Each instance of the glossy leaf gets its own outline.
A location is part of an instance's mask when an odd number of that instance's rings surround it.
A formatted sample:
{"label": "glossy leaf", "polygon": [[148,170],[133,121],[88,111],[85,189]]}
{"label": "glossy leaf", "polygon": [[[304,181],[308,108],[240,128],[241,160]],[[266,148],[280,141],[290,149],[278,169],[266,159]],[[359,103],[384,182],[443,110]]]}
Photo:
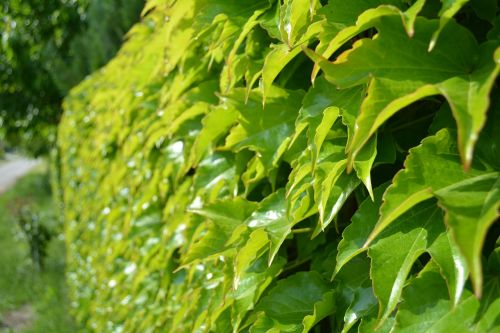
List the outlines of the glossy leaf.
{"label": "glossy leaf", "polygon": [[317,272],[301,272],[282,280],[270,291],[268,295],[261,300],[256,309],[264,312],[269,324],[272,322],[272,329],[287,332],[306,332],[317,322],[330,313],[335,309],[334,295],[330,286]]}
{"label": "glossy leaf", "polygon": [[[442,212],[432,201],[417,206],[405,214],[392,225],[393,231],[387,228],[386,235],[368,249],[368,255],[372,259],[371,274],[374,291],[380,303],[379,312],[379,317],[382,322],[386,320],[398,304],[406,279],[414,263],[418,257],[428,250],[439,235],[445,231]],[[453,259],[449,256],[448,260]]]}
{"label": "glossy leaf", "polygon": [[[359,332],[494,332],[499,324],[498,234],[499,184],[499,70],[498,15],[495,0],[282,0],[149,0],[142,20],[128,33],[122,49],[109,63],[69,93],[57,135],[57,147],[52,164],[66,227],[69,290],[73,313],[88,332]],[[12,29],[8,19],[3,24],[7,33]]]}
{"label": "glossy leaf", "polygon": [[292,221],[289,220],[286,211],[286,203],[284,190],[279,190],[263,200],[252,214],[246,221],[246,224],[252,229],[256,229],[258,230],[262,228],[266,231],[270,240],[269,257],[268,261],[270,265],[281,245],[290,232],[293,225]]}
{"label": "glossy leaf", "polygon": [[439,36],[444,27],[450,20],[465,4],[469,2],[469,0],[453,0],[444,2],[441,9],[439,13],[440,19],[439,26],[432,36],[429,46],[429,51],[433,50]]}
{"label": "glossy leaf", "polygon": [[375,188],[374,195],[374,200],[365,199],[352,218],[351,223],[343,230],[342,239],[339,243],[338,248],[337,261],[335,269],[335,274],[340,271],[342,267],[358,254],[366,250],[363,246],[368,238],[376,223],[382,199],[382,195],[386,189],[388,184]]}
{"label": "glossy leaf", "polygon": [[227,137],[225,147],[233,149],[237,151],[246,148],[256,152],[268,170],[277,162],[282,152],[281,147],[283,143],[293,132],[293,123],[298,113],[300,106],[300,102],[303,95],[299,92],[294,92],[275,87],[272,92],[268,97],[268,102],[264,108],[261,104],[261,96],[256,92],[252,93],[247,103],[245,105],[244,90],[236,90],[233,95],[229,96],[228,102],[233,104],[240,114],[239,124],[231,130],[231,134]]}
{"label": "glossy leaf", "polygon": [[468,294],[464,298],[459,305],[455,308],[447,298],[447,294],[443,292],[444,282],[442,278],[439,274],[439,269],[437,265],[431,261],[405,291],[403,296],[405,300],[401,305],[396,316],[396,322],[394,328],[394,332],[412,332],[416,331],[435,332],[439,332],[443,330],[452,329],[455,331],[468,332],[475,316],[479,303],[472,295]]}
{"label": "glossy leaf", "polygon": [[[450,105],[458,126],[459,148],[465,168],[470,166],[474,145],[477,140],[477,134],[484,124],[486,111],[489,105],[488,96],[495,78],[500,70],[500,66],[493,58],[495,44],[483,44],[480,48],[467,30],[448,24],[442,33],[443,41],[429,54],[423,44],[429,37],[436,27],[436,21],[417,20],[415,37],[408,38],[398,18],[389,16],[380,18],[376,25],[379,32],[378,38],[371,40],[363,39],[354,44],[353,49],[341,55],[333,64],[323,59],[316,59],[330,81],[342,87],[349,87],[369,81],[368,97],[364,100],[356,123],[358,127],[349,146],[350,157],[353,161],[362,147],[381,125],[396,112],[418,100],[431,95],[442,94]],[[387,49],[399,46],[409,53],[399,53],[388,62],[383,60]],[[459,52],[452,46],[458,43],[463,46]],[[460,93],[465,90],[467,94]],[[411,75],[411,80],[406,79]]]}
{"label": "glossy leaf", "polygon": [[468,265],[471,272],[474,285],[477,294],[481,295],[482,280],[481,250],[489,227],[498,219],[500,204],[500,175],[497,171],[480,176],[474,177],[473,179],[461,181],[440,190],[436,191],[436,195],[439,200],[440,204],[446,211],[446,220],[452,231],[455,240],[467,260]]}
{"label": "glossy leaf", "polygon": [[[485,234],[488,228],[497,217],[498,203],[498,173],[474,168],[466,172],[461,168],[458,156],[456,154],[456,145],[449,130],[442,130],[434,136],[425,139],[420,146],[412,150],[405,164],[405,169],[398,174],[384,195],[384,202],[380,210],[381,216],[367,242],[370,243],[376,236],[399,216],[416,204],[434,196],[440,198],[440,203],[446,210],[446,201],[450,202],[451,214],[449,209],[447,218],[460,250],[467,260],[475,288],[476,293],[481,294],[482,277],[479,252],[482,247]],[[453,203],[460,194],[467,201],[469,191],[474,193],[475,198],[469,207],[465,206],[465,210],[452,208]],[[462,214],[471,214],[475,224],[459,222],[468,220]],[[437,170],[448,170],[445,177]],[[462,183],[464,187],[463,191],[459,191]],[[444,198],[438,194],[443,192]]]}

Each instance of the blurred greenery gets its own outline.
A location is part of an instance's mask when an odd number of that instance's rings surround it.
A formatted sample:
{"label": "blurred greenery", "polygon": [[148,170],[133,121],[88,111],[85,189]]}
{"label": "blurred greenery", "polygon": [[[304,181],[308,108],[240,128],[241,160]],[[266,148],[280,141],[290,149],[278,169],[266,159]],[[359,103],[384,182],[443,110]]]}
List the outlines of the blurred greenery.
{"label": "blurred greenery", "polygon": [[[62,224],[57,216],[51,196],[49,177],[45,166],[22,178],[13,188],[0,196],[0,245],[2,249],[0,253],[0,304],[0,323],[7,312],[18,309],[26,305],[33,307],[35,313],[33,326],[23,332],[40,333],[77,332],[77,327],[68,313],[69,304],[64,276],[65,264],[65,256],[64,241],[62,235]],[[52,232],[54,236],[48,244],[44,270],[40,272],[31,260],[29,252],[29,243],[19,224],[19,213],[21,209],[28,209],[32,214],[37,216],[39,222]],[[0,332],[9,332],[8,328],[0,328]]]}
{"label": "blurred greenery", "polygon": [[0,2],[1,13],[0,20],[1,39],[0,44],[0,144],[23,148],[27,152],[35,156],[47,154],[55,137],[55,128],[61,117],[61,101],[70,89],[90,73],[96,70],[112,58],[121,45],[125,33],[139,18],[141,10],[144,4],[143,0],[11,0]]}

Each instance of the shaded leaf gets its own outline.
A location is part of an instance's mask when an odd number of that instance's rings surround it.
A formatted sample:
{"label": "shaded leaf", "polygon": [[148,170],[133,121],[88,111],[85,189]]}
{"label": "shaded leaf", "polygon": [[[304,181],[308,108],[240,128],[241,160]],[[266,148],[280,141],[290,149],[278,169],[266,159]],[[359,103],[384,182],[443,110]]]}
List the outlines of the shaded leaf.
{"label": "shaded leaf", "polygon": [[[399,216],[416,204],[436,195],[446,210],[446,200],[452,212],[448,212],[448,220],[451,216],[450,226],[461,252],[465,257],[472,275],[476,293],[480,294],[482,277],[479,251],[482,246],[486,231],[490,225],[496,219],[498,207],[498,172],[484,171],[480,165],[474,166],[467,172],[462,170],[456,151],[456,145],[449,130],[444,129],[438,132],[435,136],[424,139],[421,145],[411,150],[405,164],[405,169],[396,175],[392,184],[385,193],[380,211],[381,216],[369,238],[367,244],[371,242],[376,236]],[[463,211],[452,207],[457,195],[467,199],[469,194],[475,196],[469,207],[465,206]],[[466,216],[467,212],[473,216],[468,218],[478,223],[461,223]],[[447,170],[446,176],[439,170]],[[441,197],[438,193],[443,193],[446,198]],[[458,190],[464,185],[463,191]],[[465,205],[462,201],[460,206]]]}
{"label": "shaded leaf", "polygon": [[[281,281],[261,300],[257,306],[256,310],[264,312],[267,318],[271,318],[266,320],[269,325],[272,321],[274,329],[284,332],[306,332],[317,322],[329,314],[335,309],[334,297],[331,286],[316,272],[300,272]],[[258,332],[258,330],[250,330],[253,332]]]}
{"label": "shaded leaf", "polygon": [[238,125],[232,129],[230,134],[226,139],[226,143],[225,148],[230,148],[237,151],[246,148],[256,152],[268,171],[277,162],[283,152],[280,148],[285,140],[293,134],[293,124],[298,113],[303,95],[300,91],[288,91],[277,87],[273,87],[268,100],[269,101],[263,109],[261,102],[261,95],[257,92],[252,92],[247,103],[244,103],[245,99],[245,92],[241,89],[235,89],[228,98],[228,103],[234,107],[240,114]]}
{"label": "shaded leaf", "polygon": [[[407,277],[414,263],[420,255],[427,251],[439,234],[445,232],[442,211],[432,202],[421,204],[409,211],[386,231],[385,237],[381,235],[380,239],[368,249],[368,254],[372,261],[370,270],[374,291],[379,301],[379,317],[382,322],[386,320],[398,304]],[[451,256],[448,260],[452,260]]]}

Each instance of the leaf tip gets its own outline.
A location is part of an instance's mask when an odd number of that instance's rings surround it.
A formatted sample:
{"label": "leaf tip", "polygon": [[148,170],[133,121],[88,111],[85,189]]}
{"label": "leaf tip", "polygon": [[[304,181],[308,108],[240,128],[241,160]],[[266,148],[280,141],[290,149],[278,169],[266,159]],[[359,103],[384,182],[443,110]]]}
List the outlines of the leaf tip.
{"label": "leaf tip", "polygon": [[311,79],[311,84],[314,86],[315,81],[320,70],[320,68],[318,64],[316,63],[314,63],[312,73],[311,71],[310,81]]}
{"label": "leaf tip", "polygon": [[427,51],[430,52],[433,50],[436,44],[436,42],[437,36],[433,36],[429,44],[428,49]]}

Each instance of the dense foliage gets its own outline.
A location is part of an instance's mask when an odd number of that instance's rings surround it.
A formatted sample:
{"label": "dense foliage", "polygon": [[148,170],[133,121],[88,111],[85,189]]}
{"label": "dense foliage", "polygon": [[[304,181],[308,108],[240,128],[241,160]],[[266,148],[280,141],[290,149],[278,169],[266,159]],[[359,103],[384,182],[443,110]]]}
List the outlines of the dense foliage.
{"label": "dense foliage", "polygon": [[132,29],[129,41],[107,66],[75,88],[65,102],[65,115],[58,131],[71,285],[76,317],[92,332],[451,332],[490,332],[500,327],[500,249],[498,217],[500,198],[499,161],[500,123],[497,77],[500,67],[499,19],[497,1],[438,0],[259,0],[151,0],[146,4],[143,21]]}
{"label": "dense foliage", "polygon": [[[8,190],[0,194],[0,242],[2,249],[0,256],[0,333],[22,332],[27,333],[57,333],[80,332],[68,312],[69,302],[65,281],[64,266],[65,257],[64,242],[62,237],[63,225],[58,217],[51,195],[50,177],[45,166],[38,166],[34,171],[20,179]],[[47,231],[53,236],[48,243],[43,241],[47,235]],[[39,267],[43,258],[43,270]]]}
{"label": "dense foliage", "polygon": [[10,0],[1,2],[0,30],[1,34],[0,51],[0,143],[4,141],[11,146],[21,146],[34,155],[44,155],[50,148],[50,142],[54,140],[54,133],[62,112],[61,103],[68,90],[82,80],[85,76],[103,65],[115,54],[122,42],[122,36],[138,18],[144,0],[117,0],[107,1],[85,0]]}

